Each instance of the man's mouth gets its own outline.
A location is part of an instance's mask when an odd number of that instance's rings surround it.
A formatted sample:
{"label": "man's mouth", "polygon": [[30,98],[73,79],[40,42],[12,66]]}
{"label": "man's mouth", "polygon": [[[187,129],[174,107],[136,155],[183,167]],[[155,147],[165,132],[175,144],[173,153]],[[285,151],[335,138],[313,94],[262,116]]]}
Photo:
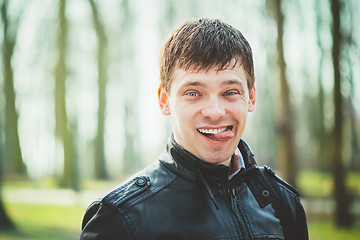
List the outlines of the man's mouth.
{"label": "man's mouth", "polygon": [[217,141],[225,141],[234,136],[233,131],[232,133],[233,126],[226,126],[228,127],[218,128],[201,128],[197,129],[198,132],[211,139]]}

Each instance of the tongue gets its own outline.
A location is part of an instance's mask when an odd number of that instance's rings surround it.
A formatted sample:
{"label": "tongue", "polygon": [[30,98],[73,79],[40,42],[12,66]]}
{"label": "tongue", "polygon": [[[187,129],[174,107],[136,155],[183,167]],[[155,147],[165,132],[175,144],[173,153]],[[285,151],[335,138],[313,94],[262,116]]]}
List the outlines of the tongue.
{"label": "tongue", "polygon": [[220,141],[222,140],[226,140],[233,137],[234,135],[234,133],[229,129],[225,131],[217,134],[208,134],[209,137],[214,140],[218,140]]}

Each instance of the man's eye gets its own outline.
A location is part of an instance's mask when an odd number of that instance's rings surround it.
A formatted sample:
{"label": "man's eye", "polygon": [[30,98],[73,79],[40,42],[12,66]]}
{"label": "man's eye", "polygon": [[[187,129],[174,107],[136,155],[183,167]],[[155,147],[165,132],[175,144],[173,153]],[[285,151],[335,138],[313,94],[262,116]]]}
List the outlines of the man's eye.
{"label": "man's eye", "polygon": [[227,92],[223,95],[228,96],[232,96],[237,94],[238,93],[234,91],[231,91]]}
{"label": "man's eye", "polygon": [[195,92],[189,92],[185,94],[188,96],[193,97],[199,96],[199,94]]}

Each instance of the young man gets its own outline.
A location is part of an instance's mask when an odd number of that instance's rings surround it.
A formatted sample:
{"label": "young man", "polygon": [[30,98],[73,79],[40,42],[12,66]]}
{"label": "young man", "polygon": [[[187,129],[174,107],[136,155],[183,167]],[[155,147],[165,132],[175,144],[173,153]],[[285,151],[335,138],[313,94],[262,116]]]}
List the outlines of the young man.
{"label": "young man", "polygon": [[84,217],[81,239],[142,239],[146,240],[165,239],[169,240],[192,239],[198,240],[205,239],[308,239],[306,219],[298,194],[293,188],[276,176],[269,167],[259,168],[250,149],[241,137],[245,128],[248,112],[254,111],[256,96],[252,51],[247,41],[237,29],[218,20],[200,19],[184,23],[172,32],[162,47],[160,58],[160,75],[161,81],[158,93],[159,102],[162,113],[171,117],[173,128],[173,133],[165,150],[160,156],[157,162],[138,173],[104,197],[102,200],[95,202],[88,208]]}

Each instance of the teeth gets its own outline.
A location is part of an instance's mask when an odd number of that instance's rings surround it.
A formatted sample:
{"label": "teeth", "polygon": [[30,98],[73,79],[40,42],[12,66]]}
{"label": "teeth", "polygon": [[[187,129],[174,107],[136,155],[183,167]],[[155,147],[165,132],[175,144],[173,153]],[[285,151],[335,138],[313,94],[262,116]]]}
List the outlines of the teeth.
{"label": "teeth", "polygon": [[217,134],[225,131],[227,128],[225,127],[226,128],[212,129],[199,129],[197,130],[201,133],[210,134]]}

